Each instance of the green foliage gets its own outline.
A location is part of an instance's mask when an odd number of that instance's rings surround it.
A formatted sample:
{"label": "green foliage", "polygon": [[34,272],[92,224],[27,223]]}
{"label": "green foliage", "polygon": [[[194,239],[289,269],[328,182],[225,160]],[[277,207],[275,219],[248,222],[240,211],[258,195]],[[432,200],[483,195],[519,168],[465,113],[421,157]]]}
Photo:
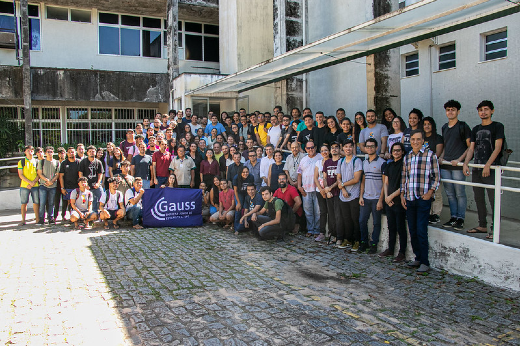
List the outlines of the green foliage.
{"label": "green foliage", "polygon": [[24,131],[21,125],[7,119],[4,114],[0,113],[0,124],[2,124],[0,127],[0,157],[5,158],[10,153],[19,151],[23,150],[24,142]]}

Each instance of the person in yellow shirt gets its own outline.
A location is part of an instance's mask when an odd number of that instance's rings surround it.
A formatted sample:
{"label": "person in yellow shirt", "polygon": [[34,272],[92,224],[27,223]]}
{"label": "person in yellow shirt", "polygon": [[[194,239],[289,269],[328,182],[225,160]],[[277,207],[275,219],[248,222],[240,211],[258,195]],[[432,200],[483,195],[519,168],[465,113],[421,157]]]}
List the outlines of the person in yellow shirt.
{"label": "person in yellow shirt", "polygon": [[39,196],[37,168],[37,159],[33,157],[34,153],[34,149],[33,146],[26,146],[24,152],[26,157],[18,162],[18,174],[21,180],[20,190],[21,210],[22,220],[19,224],[20,227],[26,224],[27,205],[29,200],[29,195],[31,195],[35,215],[37,224],[39,221]]}
{"label": "person in yellow shirt", "polygon": [[[258,119],[258,123],[259,124],[254,127],[254,131],[256,138],[257,142],[260,146],[265,147],[267,143],[267,138],[268,130],[271,126],[271,124],[266,122],[265,118],[266,119],[264,114],[260,113],[257,118]],[[270,118],[270,113],[265,113],[268,114]]]}

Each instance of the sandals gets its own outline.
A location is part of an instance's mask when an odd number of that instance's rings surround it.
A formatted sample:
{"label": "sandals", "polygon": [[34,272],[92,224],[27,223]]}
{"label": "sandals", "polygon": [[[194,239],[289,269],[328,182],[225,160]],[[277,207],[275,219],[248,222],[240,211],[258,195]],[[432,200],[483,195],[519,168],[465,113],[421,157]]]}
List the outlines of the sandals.
{"label": "sandals", "polygon": [[108,223],[107,221],[104,225],[104,229],[107,230],[111,229],[110,228]]}
{"label": "sandals", "polygon": [[473,228],[469,230],[467,230],[467,233],[487,233],[487,230],[483,230],[479,229],[476,227]]}
{"label": "sandals", "polygon": [[138,224],[136,225],[134,225],[133,228],[136,229],[143,229],[144,227]]}
{"label": "sandals", "polygon": [[114,229],[118,229],[121,227],[116,223],[114,221],[113,225]]}
{"label": "sandals", "polygon": [[485,238],[486,239],[493,240],[493,234],[487,234]]}
{"label": "sandals", "polygon": [[23,221],[19,223],[18,222],[18,226],[23,226],[27,224],[25,223],[27,222]]}

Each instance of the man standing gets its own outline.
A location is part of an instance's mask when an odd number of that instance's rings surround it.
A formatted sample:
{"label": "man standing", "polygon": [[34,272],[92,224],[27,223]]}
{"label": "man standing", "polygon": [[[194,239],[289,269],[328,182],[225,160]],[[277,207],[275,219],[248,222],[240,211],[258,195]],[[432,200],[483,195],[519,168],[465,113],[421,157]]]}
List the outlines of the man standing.
{"label": "man standing", "polygon": [[302,204],[301,198],[296,188],[292,185],[288,185],[287,180],[288,179],[286,173],[281,172],[283,173],[279,173],[278,180],[278,184],[279,188],[274,192],[274,197],[280,198],[288,204],[292,209],[295,215],[295,224],[293,229],[292,234],[297,234],[300,228],[303,228],[304,224]]}
{"label": "man standing", "polygon": [[259,163],[256,153],[254,149],[248,151],[248,159],[244,165],[246,167],[249,169],[249,174],[253,176],[254,178],[254,183],[258,191],[261,188],[263,180],[260,176],[260,174],[261,160]]}
{"label": "man standing", "polygon": [[[461,167],[456,165],[461,162],[464,162],[470,145],[471,129],[465,122],[457,120],[460,113],[461,106],[459,102],[454,100],[450,100],[443,105],[449,122],[442,126],[442,136],[444,140],[444,150],[439,159],[440,163],[444,160],[451,162],[451,165],[441,165],[441,180],[447,179],[461,181],[466,180]],[[443,182],[445,192],[448,198],[451,216],[450,220],[442,225],[446,227],[452,227],[458,230],[462,230],[464,226],[465,215],[467,204],[465,185]]]}
{"label": "man standing", "polygon": [[[198,123],[198,116],[196,115],[192,115],[190,125],[192,133],[194,137],[197,136],[197,130],[203,127],[199,124]],[[186,116],[188,113],[188,111],[186,111]],[[191,114],[191,111],[190,112]]]}
{"label": "man standing", "polygon": [[85,159],[87,157],[85,153],[85,148],[84,144],[79,143],[77,146],[76,150],[77,152],[76,157],[81,160]]}
{"label": "man standing", "polygon": [[272,125],[268,130],[267,138],[267,142],[271,144],[276,148],[277,148],[280,141],[281,140],[282,126],[283,125],[279,124],[278,119],[276,115],[272,115],[271,118],[271,125]]}
{"label": "man standing", "polygon": [[122,161],[120,167],[122,172],[114,176],[117,180],[118,178],[118,183],[117,190],[121,192],[124,196],[125,195],[127,190],[132,188],[133,186],[134,181],[134,177],[129,174],[130,172],[130,162],[126,160]]}
{"label": "man standing", "polygon": [[291,150],[292,154],[290,154],[287,158],[283,169],[286,174],[288,178],[288,183],[294,187],[297,187],[298,173],[297,171],[301,160],[306,154],[301,152],[299,144],[296,142],[291,143]]}
{"label": "man standing", "polygon": [[241,126],[239,126],[239,131],[240,139],[246,141],[249,139],[254,140],[253,138],[254,132],[253,126],[247,122],[247,117],[245,114],[240,116],[240,122]]}
{"label": "man standing", "polygon": [[137,151],[138,151],[134,137],[134,133],[133,129],[128,129],[126,133],[126,139],[120,143],[119,147],[123,153],[123,156],[130,162],[132,158]]}
{"label": "man standing", "polygon": [[262,186],[267,186],[268,184],[268,178],[269,168],[275,161],[273,156],[274,154],[274,147],[272,144],[268,144],[265,148],[265,154],[266,156],[261,160],[260,165],[260,176],[262,180]]}
{"label": "man standing", "polygon": [[60,164],[59,178],[61,186],[61,190],[60,191],[63,196],[63,202],[68,204],[69,211],[71,207],[70,201],[71,193],[74,189],[78,188],[79,168],[81,160],[77,158],[76,159],[75,150],[72,146],[67,149],[67,159]]}
{"label": "man standing", "polygon": [[429,271],[429,266],[428,253],[429,249],[428,236],[428,223],[432,200],[434,194],[440,183],[440,173],[437,158],[434,152],[423,146],[424,142],[424,135],[422,131],[417,129],[412,131],[410,139],[412,150],[404,157],[401,187],[401,202],[406,211],[412,248],[415,255],[415,260],[407,264],[412,267],[418,267],[417,272],[421,273]]}
{"label": "man standing", "polygon": [[216,115],[212,115],[210,119],[211,119],[211,123],[207,125],[204,131],[206,137],[210,137],[211,133],[211,131],[213,128],[217,129],[217,135],[222,134],[227,138],[224,126],[220,123],[218,121],[218,116]]}
{"label": "man standing", "polygon": [[31,195],[36,221],[38,223],[40,222],[39,211],[39,191],[38,187],[37,160],[33,157],[34,149],[32,146],[26,146],[24,152],[26,157],[18,162],[18,175],[21,181],[20,189],[21,211],[22,220],[19,224],[20,227],[26,224],[27,205],[29,200],[29,195]]}
{"label": "man standing", "polygon": [[183,119],[183,123],[192,123],[193,119],[192,113],[192,109],[188,107],[188,108],[185,109],[185,117]]}
{"label": "man standing", "polygon": [[322,111],[318,111],[315,116],[316,120],[316,125],[313,129],[312,137],[315,144],[317,148],[321,148],[321,145],[325,142],[325,138],[327,134],[327,125],[325,121],[324,113]]}
{"label": "man standing", "polygon": [[345,110],[342,108],[338,108],[336,112],[336,117],[338,121],[339,124],[341,124],[343,120],[346,116]]}
{"label": "man standing", "polygon": [[303,158],[302,159],[298,168],[298,187],[303,199],[303,206],[307,221],[307,237],[320,234],[320,213],[314,176],[314,170],[317,161],[322,160],[321,154],[316,154],[317,150],[314,142],[308,141],[305,146],[305,149],[308,155]]}
{"label": "man standing", "polygon": [[73,210],[71,213],[70,221],[74,223],[75,229],[79,229],[78,221],[85,221],[85,229],[89,229],[93,228],[88,223],[97,219],[97,214],[92,211],[93,198],[93,194],[88,188],[88,181],[86,177],[80,177],[78,180],[78,186],[80,187],[75,189],[71,192],[70,199],[71,206]]}
{"label": "man standing", "polygon": [[108,221],[111,220],[113,221],[113,225],[115,229],[119,228],[118,221],[122,219],[125,215],[124,200],[124,194],[117,189],[119,184],[118,178],[113,177],[108,179],[109,186],[109,190],[103,193],[101,198],[99,207],[100,211],[99,215],[101,220],[104,221],[104,228],[109,229]]}
{"label": "man standing", "polygon": [[337,169],[340,158],[340,145],[336,142],[332,142],[330,149],[332,157],[326,161],[323,166],[323,171],[319,174],[323,173],[324,192],[326,200],[329,220],[328,224],[329,231],[336,239],[336,245],[340,248],[347,248],[347,242],[343,243],[344,239],[343,224],[343,220],[341,212],[341,204],[339,197],[340,192],[337,186],[338,185],[337,176]]}
{"label": "man standing", "polygon": [[152,166],[152,157],[146,154],[146,146],[144,143],[140,143],[139,147],[139,154],[133,157],[131,163],[131,175],[136,178],[138,177],[142,179],[142,185],[143,189],[150,189],[150,184],[151,172],[150,170]]}
{"label": "man standing", "polygon": [[[495,170],[490,169],[490,165],[499,165],[502,147],[505,139],[504,126],[502,123],[493,121],[492,116],[494,112],[494,106],[491,101],[485,100],[480,103],[477,108],[481,123],[473,128],[471,132],[471,144],[464,162],[463,171],[467,177],[470,173],[468,164],[474,154],[474,163],[484,165],[484,168],[473,168],[472,173],[472,182],[476,183],[494,185],[495,174]],[[473,187],[479,222],[479,226],[468,231],[468,233],[488,233],[486,239],[493,239],[493,233],[492,226],[488,232],[487,225],[487,212],[484,187]],[[493,217],[494,217],[494,190],[487,188],[488,199],[490,203]]]}
{"label": "man standing", "polygon": [[39,208],[40,224],[44,224],[45,218],[45,211],[47,207],[47,218],[49,224],[55,224],[54,213],[54,201],[59,173],[59,161],[53,158],[54,151],[53,147],[49,146],[45,148],[45,158],[37,163],[37,172],[40,179],[39,182],[39,198],[40,204]]}
{"label": "man standing", "polygon": [[144,195],[144,191],[141,177],[135,177],[134,184],[133,188],[128,190],[125,195],[126,207],[126,212],[128,219],[132,220],[134,229],[141,229],[144,227],[139,224],[142,220],[142,196]]}
{"label": "man standing", "polygon": [[190,156],[185,155],[186,148],[182,145],[178,147],[177,152],[178,156],[172,159],[169,167],[169,171],[173,172],[177,178],[178,188],[193,188],[195,180],[195,164],[193,160]]}
{"label": "man standing", "polygon": [[152,174],[155,186],[155,188],[159,188],[167,182],[169,175],[169,167],[171,159],[171,155],[166,149],[167,144],[166,140],[160,140],[159,143],[159,150],[154,153],[152,157]]}
{"label": "man standing", "polygon": [[388,131],[386,125],[378,124],[376,114],[374,110],[369,109],[366,113],[366,119],[368,126],[360,132],[359,141],[359,145],[361,150],[364,154],[368,154],[365,148],[365,143],[368,138],[373,138],[377,141],[378,147],[377,151],[377,155],[384,154],[386,150],[388,136]]}
{"label": "man standing", "polygon": [[79,167],[79,177],[86,177],[90,191],[92,192],[93,198],[93,205],[92,209],[97,215],[99,200],[103,191],[101,182],[102,183],[104,171],[103,164],[99,160],[95,158],[96,150],[96,146],[89,146],[87,149],[87,159],[82,160]]}
{"label": "man standing", "polygon": [[303,117],[305,126],[299,133],[298,138],[297,140],[301,147],[301,148],[305,148],[306,143],[307,143],[312,140],[313,140],[313,129],[315,125],[315,123],[312,114],[308,114]]}
{"label": "man standing", "polygon": [[267,123],[264,114],[260,113],[258,116],[258,124],[254,127],[254,131],[257,143],[264,148],[267,144],[267,135],[268,131],[271,126],[271,124]]}
{"label": "man standing", "polygon": [[[55,220],[57,219],[61,204],[62,208],[61,214],[62,218],[62,222],[65,221],[66,214],[68,205],[68,201],[66,202],[63,198],[63,194],[61,193],[63,186],[61,183],[61,178],[60,180],[58,174],[57,186],[55,194],[54,205],[55,216]],[[65,149],[62,147],[58,147],[58,159],[60,166],[59,171],[61,171],[61,164],[65,161],[67,157]]]}
{"label": "man standing", "polygon": [[[242,172],[243,165],[241,162],[241,155],[238,151],[233,154],[232,160],[233,158],[233,163],[227,167],[226,179],[229,181],[233,182],[234,177]],[[234,188],[234,185],[232,184],[231,188]]]}
{"label": "man standing", "polygon": [[[368,155],[368,159],[363,161],[363,168],[364,174],[361,181],[359,204],[361,205],[359,218],[361,237],[360,253],[369,245],[369,254],[376,254],[381,228],[381,217],[383,206],[383,199],[384,195],[382,179],[382,171],[381,167],[385,161],[376,154],[377,146],[377,141],[373,138],[368,138],[364,144],[365,149]],[[369,243],[368,232],[368,221],[372,214],[373,222],[373,231],[371,237],[372,239]]]}

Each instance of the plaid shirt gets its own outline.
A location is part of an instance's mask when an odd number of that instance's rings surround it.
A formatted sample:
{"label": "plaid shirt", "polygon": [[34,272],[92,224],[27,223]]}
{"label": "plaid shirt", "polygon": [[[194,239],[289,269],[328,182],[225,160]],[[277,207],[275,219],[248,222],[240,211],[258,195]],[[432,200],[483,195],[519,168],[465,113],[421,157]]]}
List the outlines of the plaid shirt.
{"label": "plaid shirt", "polygon": [[401,193],[404,193],[406,200],[412,201],[420,198],[430,190],[436,191],[440,183],[440,172],[437,158],[434,152],[428,149],[423,147],[416,155],[412,150],[406,155],[403,161],[403,168],[401,182]]}

